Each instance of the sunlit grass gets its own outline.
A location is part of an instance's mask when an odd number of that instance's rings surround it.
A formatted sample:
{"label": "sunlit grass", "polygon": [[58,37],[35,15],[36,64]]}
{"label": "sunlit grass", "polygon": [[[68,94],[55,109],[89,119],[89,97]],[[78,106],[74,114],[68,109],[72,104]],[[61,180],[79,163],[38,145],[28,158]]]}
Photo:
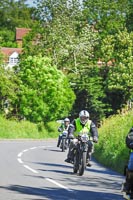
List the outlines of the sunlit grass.
{"label": "sunlit grass", "polygon": [[46,125],[39,123],[41,124],[35,124],[28,121],[22,121],[18,122],[14,120],[8,120],[0,116],[0,139],[11,139],[24,138],[37,139],[52,138],[56,138],[58,134],[57,129],[57,127],[60,125],[56,123],[58,122],[52,122],[46,124]]}
{"label": "sunlit grass", "polygon": [[129,130],[133,125],[133,111],[130,112],[123,115],[115,115],[109,118],[104,120],[102,125],[100,129],[99,127],[99,142],[96,146],[95,144],[95,154],[94,154],[97,160],[104,164],[104,165],[113,169],[121,173],[123,173],[123,171],[124,167],[127,162],[129,154],[129,150],[126,146],[125,141],[126,136]]}

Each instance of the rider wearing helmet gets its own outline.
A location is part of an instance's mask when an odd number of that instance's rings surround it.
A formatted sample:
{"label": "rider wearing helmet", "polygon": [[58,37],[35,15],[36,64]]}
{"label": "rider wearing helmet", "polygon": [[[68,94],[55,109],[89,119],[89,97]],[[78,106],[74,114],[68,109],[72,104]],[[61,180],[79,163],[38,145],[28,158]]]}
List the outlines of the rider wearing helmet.
{"label": "rider wearing helmet", "polygon": [[[126,165],[125,164],[124,171],[125,181],[122,186],[122,192],[125,192],[127,195],[131,192],[129,191],[133,192],[132,190],[133,174],[133,126],[129,131],[125,139],[126,146],[130,149],[129,154],[129,158]],[[132,196],[133,198],[133,193]]]}
{"label": "rider wearing helmet", "polygon": [[83,110],[79,113],[79,117],[73,120],[72,124],[69,128],[69,134],[73,134],[75,139],[72,140],[70,144],[69,149],[67,156],[67,160],[66,158],[65,162],[71,163],[71,162],[73,158],[72,158],[74,146],[75,146],[77,141],[76,137],[78,136],[81,131],[88,132],[89,135],[92,139],[92,141],[89,140],[88,143],[87,162],[87,166],[91,166],[90,159],[91,161],[91,155],[93,151],[93,142],[97,143],[98,141],[98,133],[96,125],[89,119],[90,116],[88,111],[84,110]]}
{"label": "rider wearing helmet", "polygon": [[[70,123],[70,119],[69,118],[65,118],[62,124],[59,126],[58,131],[59,132],[68,131]],[[60,144],[62,137],[62,133],[60,133],[58,139],[57,147],[61,146],[60,145]]]}

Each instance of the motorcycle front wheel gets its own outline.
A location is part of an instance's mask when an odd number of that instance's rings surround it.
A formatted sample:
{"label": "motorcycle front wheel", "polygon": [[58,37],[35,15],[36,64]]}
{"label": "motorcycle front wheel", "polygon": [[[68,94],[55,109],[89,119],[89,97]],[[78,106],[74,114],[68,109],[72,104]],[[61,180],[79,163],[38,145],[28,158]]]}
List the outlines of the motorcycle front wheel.
{"label": "motorcycle front wheel", "polygon": [[79,157],[77,153],[78,152],[74,152],[73,163],[73,172],[76,173],[78,172],[79,166]]}
{"label": "motorcycle front wheel", "polygon": [[80,155],[79,168],[79,174],[81,177],[84,173],[84,171],[86,167],[86,152],[82,152],[81,157]]}
{"label": "motorcycle front wheel", "polygon": [[65,140],[66,139],[62,138],[62,152],[66,151],[65,150]]}

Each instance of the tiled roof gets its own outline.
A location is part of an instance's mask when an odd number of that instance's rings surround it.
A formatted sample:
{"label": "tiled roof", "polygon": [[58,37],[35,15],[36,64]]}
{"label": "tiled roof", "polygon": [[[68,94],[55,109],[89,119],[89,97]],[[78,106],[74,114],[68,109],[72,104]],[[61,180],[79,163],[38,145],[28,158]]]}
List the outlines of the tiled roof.
{"label": "tiled roof", "polygon": [[17,52],[19,54],[23,53],[22,52],[22,48],[13,48],[3,47],[0,49],[2,53],[6,56],[10,56],[12,53]]}
{"label": "tiled roof", "polygon": [[31,32],[31,29],[27,28],[16,28],[16,40],[22,40],[23,37],[28,33],[29,33],[30,30]]}

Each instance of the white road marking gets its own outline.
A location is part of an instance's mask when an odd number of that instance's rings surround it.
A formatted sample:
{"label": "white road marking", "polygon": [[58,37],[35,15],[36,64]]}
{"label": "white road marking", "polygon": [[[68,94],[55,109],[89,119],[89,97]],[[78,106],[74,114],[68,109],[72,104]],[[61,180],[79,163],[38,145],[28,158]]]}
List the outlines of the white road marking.
{"label": "white road marking", "polygon": [[23,165],[24,167],[28,169],[34,173],[39,173],[37,171],[33,169],[26,165]]}
{"label": "white road marking", "polygon": [[[24,152],[26,152],[30,150],[33,150],[39,148],[46,148],[46,149],[51,147],[53,146],[39,146],[37,147],[32,147],[28,149],[23,150],[23,151],[18,154],[18,159],[17,159],[19,163],[23,164],[24,167],[32,172],[38,174],[36,173],[40,173],[39,172],[33,169],[27,165],[24,164],[22,163],[24,163],[21,158]],[[63,185],[50,178],[45,178],[46,180],[60,187],[61,188],[62,188],[68,191],[74,191],[72,190],[67,187],[66,187]]]}
{"label": "white road marking", "polygon": [[19,158],[17,159],[19,163],[23,163],[23,161]]}
{"label": "white road marking", "polygon": [[23,149],[23,152],[27,152],[28,150],[29,149],[25,149],[24,151]]}
{"label": "white road marking", "polygon": [[73,191],[63,185],[57,182],[52,179],[48,178],[45,179],[48,180],[50,182],[51,182],[56,185],[60,187],[61,188],[65,189],[69,191]]}
{"label": "white road marking", "polygon": [[30,148],[30,150],[33,150],[37,148],[38,147],[34,147]]}
{"label": "white road marking", "polygon": [[21,157],[23,153],[24,152],[22,152],[18,154],[18,157]]}

